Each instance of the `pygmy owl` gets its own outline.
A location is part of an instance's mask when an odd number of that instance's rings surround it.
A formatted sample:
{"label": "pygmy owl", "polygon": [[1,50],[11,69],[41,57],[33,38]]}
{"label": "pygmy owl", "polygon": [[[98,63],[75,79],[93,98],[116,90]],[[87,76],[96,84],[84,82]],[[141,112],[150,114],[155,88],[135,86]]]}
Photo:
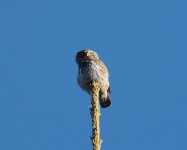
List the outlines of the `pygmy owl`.
{"label": "pygmy owl", "polygon": [[78,52],[76,56],[76,61],[78,65],[79,68],[78,73],[78,78],[77,76],[78,83],[81,88],[86,91],[90,94],[90,84],[92,81],[96,81],[100,84],[101,88],[99,94],[99,98],[101,107],[104,108],[108,107],[111,105],[111,101],[109,97],[110,90],[109,79],[109,74],[107,69],[105,65],[99,58],[98,54],[92,50],[88,49],[87,50],[83,50]]}

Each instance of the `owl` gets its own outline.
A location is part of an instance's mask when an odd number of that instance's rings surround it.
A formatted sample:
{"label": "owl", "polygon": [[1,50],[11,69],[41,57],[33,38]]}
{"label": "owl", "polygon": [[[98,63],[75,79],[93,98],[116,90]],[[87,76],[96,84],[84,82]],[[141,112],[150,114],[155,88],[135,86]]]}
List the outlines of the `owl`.
{"label": "owl", "polygon": [[100,60],[98,55],[95,51],[88,49],[87,50],[83,50],[78,52],[76,55],[76,61],[78,65],[78,74],[77,78],[79,86],[90,94],[90,83],[93,81],[97,81],[100,85],[101,87],[99,93],[99,99],[101,107],[104,108],[108,107],[111,105],[111,101],[109,97],[110,90],[109,79],[109,74],[107,69],[104,63]]}

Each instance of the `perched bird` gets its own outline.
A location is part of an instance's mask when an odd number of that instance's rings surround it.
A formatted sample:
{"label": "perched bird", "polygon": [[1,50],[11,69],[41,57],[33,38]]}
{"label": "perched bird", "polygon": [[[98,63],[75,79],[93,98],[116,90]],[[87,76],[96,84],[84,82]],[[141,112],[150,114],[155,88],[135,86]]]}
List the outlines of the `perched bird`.
{"label": "perched bird", "polygon": [[77,76],[78,83],[81,88],[86,91],[90,94],[90,84],[92,81],[96,81],[100,84],[101,88],[99,94],[99,98],[101,107],[104,108],[108,107],[111,105],[111,101],[109,97],[110,90],[109,79],[109,74],[107,69],[104,63],[100,60],[98,55],[95,51],[88,49],[87,50],[83,50],[78,52],[76,56],[76,61],[78,65],[79,68],[78,73],[78,78]]}

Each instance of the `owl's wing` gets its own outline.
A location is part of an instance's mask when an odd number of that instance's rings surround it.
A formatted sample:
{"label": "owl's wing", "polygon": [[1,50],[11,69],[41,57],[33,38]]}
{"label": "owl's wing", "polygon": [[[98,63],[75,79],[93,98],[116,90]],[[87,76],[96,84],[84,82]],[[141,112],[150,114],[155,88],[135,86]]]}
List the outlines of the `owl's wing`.
{"label": "owl's wing", "polygon": [[[103,76],[107,78],[108,81],[109,79],[109,73],[107,68],[105,64],[100,60],[96,60],[96,64],[100,66],[100,71],[103,75]],[[111,90],[110,85],[107,91],[109,93],[111,93]]]}
{"label": "owl's wing", "polygon": [[96,60],[96,63],[100,66],[101,70],[100,70],[105,77],[109,78],[109,73],[107,68],[105,64],[100,60]]}
{"label": "owl's wing", "polygon": [[[100,60],[98,61],[100,61],[100,65],[102,69],[103,74],[108,78],[109,81],[109,73],[107,68],[105,64]],[[111,90],[110,85],[107,91],[109,93],[111,93]]]}

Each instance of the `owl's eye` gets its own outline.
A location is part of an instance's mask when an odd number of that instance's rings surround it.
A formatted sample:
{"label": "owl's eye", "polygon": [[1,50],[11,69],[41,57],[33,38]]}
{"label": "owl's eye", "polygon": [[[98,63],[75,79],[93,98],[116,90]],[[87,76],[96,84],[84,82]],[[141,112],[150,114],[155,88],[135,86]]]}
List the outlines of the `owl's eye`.
{"label": "owl's eye", "polygon": [[79,57],[83,58],[81,57],[84,57],[84,53],[80,53],[79,56]]}
{"label": "owl's eye", "polygon": [[83,57],[87,57],[88,55],[89,54],[85,53],[84,52]]}

